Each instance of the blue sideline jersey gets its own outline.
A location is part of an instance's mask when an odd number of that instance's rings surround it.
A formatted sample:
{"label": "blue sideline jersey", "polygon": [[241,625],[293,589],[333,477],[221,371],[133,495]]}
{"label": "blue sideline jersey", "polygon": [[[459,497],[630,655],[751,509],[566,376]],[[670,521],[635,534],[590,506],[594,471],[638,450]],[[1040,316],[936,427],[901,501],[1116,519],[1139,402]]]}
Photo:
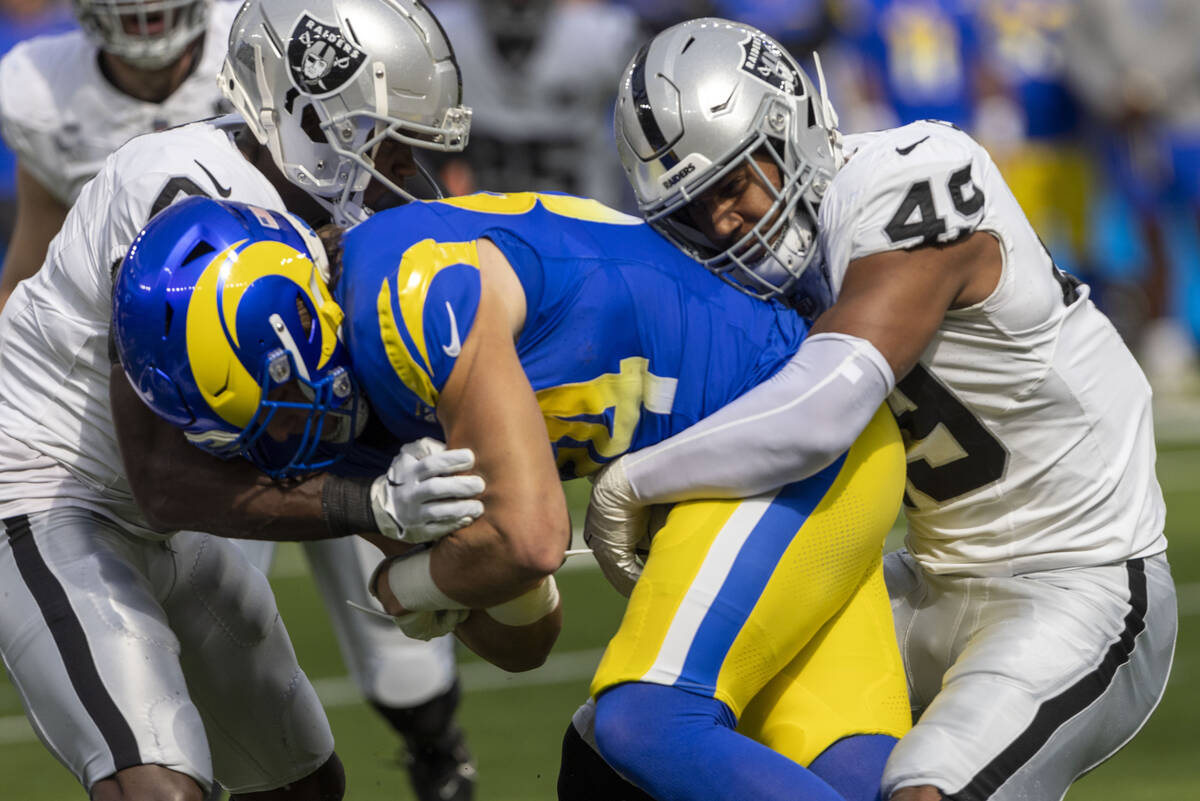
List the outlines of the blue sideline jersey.
{"label": "blue sideline jersey", "polygon": [[591,200],[556,194],[481,194],[407,205],[382,212],[348,232],[344,240],[343,273],[334,293],[348,315],[344,332],[356,373],[377,416],[400,439],[442,435],[433,410],[474,324],[481,289],[476,242],[486,237],[504,253],[525,290],[527,319],[516,345],[521,364],[538,397],[563,479],[587,475],[620,454],[658,442],[708,415],[777,371],[795,352],[807,332],[804,322],[790,310],[744,296],[701,268],[645,224]]}

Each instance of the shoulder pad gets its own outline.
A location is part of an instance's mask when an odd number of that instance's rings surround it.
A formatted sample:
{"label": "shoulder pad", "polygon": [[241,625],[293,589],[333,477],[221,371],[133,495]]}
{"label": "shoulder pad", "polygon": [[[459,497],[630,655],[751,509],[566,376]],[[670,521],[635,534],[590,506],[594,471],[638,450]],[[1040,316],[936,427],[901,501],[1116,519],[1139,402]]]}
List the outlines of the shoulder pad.
{"label": "shoulder pad", "polygon": [[896,128],[864,141],[836,176],[822,205],[820,225],[829,265],[837,286],[848,262],[874,253],[950,242],[975,230],[984,217],[988,200],[980,184],[990,162],[987,152],[963,132],[946,123],[927,121]]}
{"label": "shoulder pad", "polygon": [[[412,432],[414,424],[433,421],[433,412],[473,326],[482,292],[475,241],[440,242],[427,237],[398,248],[376,236],[350,238],[343,251],[343,276],[339,290],[348,317],[347,335],[353,362],[373,407],[396,435]],[[410,207],[405,207],[375,215],[358,228],[399,216]]]}

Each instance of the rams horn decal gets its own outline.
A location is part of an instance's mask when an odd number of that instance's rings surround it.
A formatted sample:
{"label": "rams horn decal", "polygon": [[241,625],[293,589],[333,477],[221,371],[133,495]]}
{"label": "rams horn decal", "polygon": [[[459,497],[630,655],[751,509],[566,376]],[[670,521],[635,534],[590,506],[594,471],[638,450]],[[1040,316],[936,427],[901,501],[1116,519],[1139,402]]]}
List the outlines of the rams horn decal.
{"label": "rams horn decal", "polygon": [[320,329],[321,347],[318,369],[327,362],[337,344],[337,328],[341,321],[341,313],[326,287],[318,280],[313,263],[286,244],[270,241],[246,243],[243,239],[214,256],[196,281],[186,320],[186,338],[189,362],[198,388],[203,398],[222,419],[234,426],[244,427],[250,424],[257,413],[261,399],[261,386],[240,359],[236,325],[238,306],[249,287],[259,278],[277,276],[288,279],[306,294],[316,313],[314,320]]}

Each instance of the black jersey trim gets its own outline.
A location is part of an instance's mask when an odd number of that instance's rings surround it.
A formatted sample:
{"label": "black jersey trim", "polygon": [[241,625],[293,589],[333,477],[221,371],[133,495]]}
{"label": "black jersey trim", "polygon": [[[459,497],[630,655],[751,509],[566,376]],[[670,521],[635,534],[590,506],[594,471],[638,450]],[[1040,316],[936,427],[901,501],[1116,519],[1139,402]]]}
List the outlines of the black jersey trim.
{"label": "black jersey trim", "polygon": [[3,519],[11,545],[14,560],[27,588],[34,599],[52,635],[75,693],[100,732],[111,753],[115,771],[143,763],[133,731],[101,679],[83,628],[71,605],[66,592],[45,561],[32,534],[28,516],[21,515]]}
{"label": "black jersey trim", "polygon": [[1129,610],[1124,619],[1124,627],[1117,639],[1107,650],[1097,667],[1058,695],[1042,703],[1029,726],[1003,751],[978,773],[963,789],[946,797],[947,801],[986,801],[1018,770],[1032,758],[1061,726],[1092,704],[1109,688],[1119,668],[1128,662],[1136,646],[1137,637],[1144,631],[1147,602],[1145,567],[1143,558],[1126,562],[1127,577],[1130,593]]}

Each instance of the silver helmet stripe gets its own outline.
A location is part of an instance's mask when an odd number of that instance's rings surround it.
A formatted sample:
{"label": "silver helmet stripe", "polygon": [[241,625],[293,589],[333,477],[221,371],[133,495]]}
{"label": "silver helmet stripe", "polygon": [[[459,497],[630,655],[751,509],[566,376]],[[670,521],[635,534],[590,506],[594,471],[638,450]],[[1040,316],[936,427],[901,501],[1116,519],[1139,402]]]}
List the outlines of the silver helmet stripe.
{"label": "silver helmet stripe", "polygon": [[678,164],[679,159],[673,151],[668,150],[669,144],[655,117],[648,95],[645,74],[645,66],[650,43],[646,43],[635,56],[631,79],[631,91],[638,121],[644,136],[652,149],[653,157],[658,157],[665,170],[669,170]]}
{"label": "silver helmet stripe", "polygon": [[424,11],[433,22],[449,50],[449,58],[453,65],[457,79],[457,96],[455,100],[455,104],[461,105],[463,97],[463,83],[461,67],[457,60],[452,43],[439,18],[429,10],[424,0],[414,0],[416,6]]}

